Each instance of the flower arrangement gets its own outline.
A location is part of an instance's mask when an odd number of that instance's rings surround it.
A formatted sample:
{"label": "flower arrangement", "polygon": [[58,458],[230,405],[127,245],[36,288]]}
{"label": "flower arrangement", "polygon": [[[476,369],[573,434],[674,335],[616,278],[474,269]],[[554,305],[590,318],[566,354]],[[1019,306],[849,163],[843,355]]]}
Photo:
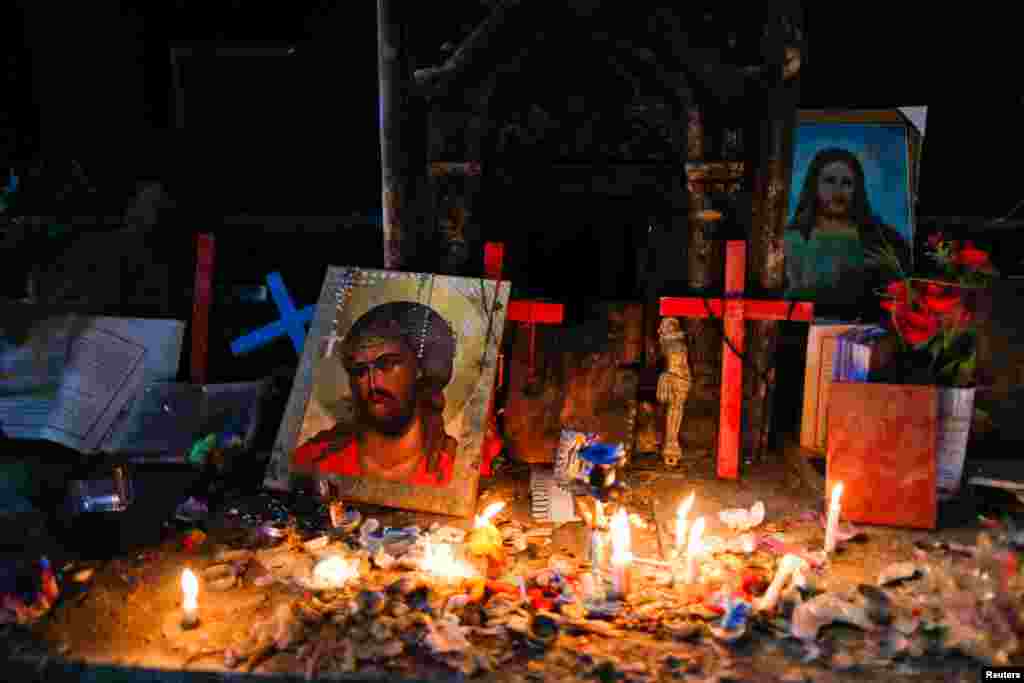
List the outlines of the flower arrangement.
{"label": "flower arrangement", "polygon": [[886,245],[872,258],[896,277],[880,294],[882,308],[889,312],[891,325],[901,340],[904,352],[903,358],[914,358],[914,383],[930,383],[945,386],[968,387],[976,384],[977,330],[975,315],[977,294],[990,287],[998,273],[992,265],[988,253],[976,247],[972,242],[951,240],[943,233],[936,233],[928,239],[928,252],[936,274],[918,275],[907,273],[891,245]]}

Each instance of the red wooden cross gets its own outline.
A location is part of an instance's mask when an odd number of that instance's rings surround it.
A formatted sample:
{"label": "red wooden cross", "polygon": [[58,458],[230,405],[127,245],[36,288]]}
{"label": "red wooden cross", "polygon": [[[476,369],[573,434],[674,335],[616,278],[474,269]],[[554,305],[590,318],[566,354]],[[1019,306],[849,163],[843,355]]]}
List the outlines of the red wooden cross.
{"label": "red wooden cross", "polygon": [[197,260],[193,296],[193,308],[191,338],[190,375],[193,384],[205,384],[207,376],[209,313],[212,300],[212,284],[214,265],[215,242],[213,234],[199,234],[197,238]]}
{"label": "red wooden cross", "polygon": [[530,336],[529,347],[528,375],[530,383],[536,379],[535,351],[536,341],[536,325],[541,324],[557,324],[563,322],[564,308],[562,304],[525,300],[520,301],[510,301],[506,319],[516,322],[524,323],[529,329]]}
{"label": "red wooden cross", "polygon": [[813,318],[813,303],[806,302],[771,301],[742,299],[745,286],[745,241],[728,241],[726,247],[725,299],[713,299],[664,297],[660,301],[660,315],[699,318],[715,317],[724,319],[724,335],[722,358],[722,378],[717,465],[717,473],[720,478],[737,479],[738,475],[742,396],[742,360],[740,356],[744,349],[744,319],[811,322]]}

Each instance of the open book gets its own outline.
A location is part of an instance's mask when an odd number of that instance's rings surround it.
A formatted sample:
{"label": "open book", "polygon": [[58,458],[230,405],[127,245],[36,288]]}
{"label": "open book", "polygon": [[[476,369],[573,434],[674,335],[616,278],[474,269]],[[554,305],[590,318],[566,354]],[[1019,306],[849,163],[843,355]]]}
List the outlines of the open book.
{"label": "open book", "polygon": [[3,306],[3,318],[0,322],[0,429],[7,438],[53,441],[84,453],[95,452],[108,433],[116,417],[148,382],[172,379],[177,374],[184,328],[184,322],[172,320],[101,317],[76,314],[41,314],[31,306]]}

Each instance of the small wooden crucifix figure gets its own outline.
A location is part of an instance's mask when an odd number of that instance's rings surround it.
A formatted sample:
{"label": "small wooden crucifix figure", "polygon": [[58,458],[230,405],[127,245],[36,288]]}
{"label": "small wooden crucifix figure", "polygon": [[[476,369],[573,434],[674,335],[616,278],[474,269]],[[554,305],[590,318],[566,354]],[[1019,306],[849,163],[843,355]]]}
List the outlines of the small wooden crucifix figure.
{"label": "small wooden crucifix figure", "polygon": [[685,335],[677,318],[667,317],[662,319],[659,328],[659,336],[662,352],[666,359],[666,370],[660,374],[657,389],[658,402],[667,404],[666,429],[661,455],[666,466],[675,467],[682,456],[679,434],[686,402],[691,386],[691,379]]}

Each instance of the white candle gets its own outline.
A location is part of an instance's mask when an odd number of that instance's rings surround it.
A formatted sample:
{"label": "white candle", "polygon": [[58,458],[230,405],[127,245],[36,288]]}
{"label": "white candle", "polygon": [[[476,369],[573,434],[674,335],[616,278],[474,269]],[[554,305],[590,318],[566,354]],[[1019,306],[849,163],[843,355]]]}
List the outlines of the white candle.
{"label": "white candle", "polygon": [[825,541],[825,553],[829,554],[835,550],[836,544],[836,536],[840,516],[841,506],[840,501],[843,489],[843,485],[841,481],[832,488],[830,505],[828,511]]}
{"label": "white candle", "polygon": [[682,557],[685,549],[685,545],[687,541],[688,521],[688,516],[694,502],[695,494],[693,491],[680,505],[677,511],[676,523],[675,548],[677,557]]}
{"label": "white candle", "polygon": [[198,581],[196,575],[189,569],[185,569],[182,574],[181,582],[183,593],[183,604],[182,602],[183,614],[181,623],[182,629],[188,629],[195,628],[199,623],[197,598],[198,592]]}
{"label": "white candle", "polygon": [[783,589],[791,576],[803,563],[803,559],[796,555],[792,554],[787,554],[781,560],[771,583],[766,591],[757,604],[758,610],[768,611],[774,609],[777,603]]}
{"label": "white candle", "polygon": [[604,507],[600,501],[594,500],[594,516],[590,530],[590,542],[588,545],[588,554],[592,570],[596,573],[604,570],[605,552],[605,547],[607,543],[607,537],[608,523],[604,516]]}
{"label": "white candle", "polygon": [[610,521],[611,532],[612,552],[610,560],[612,579],[612,588],[613,598],[621,600],[627,598],[631,589],[632,557],[629,523],[628,516],[624,508],[620,508]]}
{"label": "white candle", "polygon": [[689,531],[689,537],[686,552],[684,576],[684,582],[688,584],[693,583],[697,577],[697,563],[702,552],[702,542],[701,538],[705,527],[705,521],[704,517],[698,517]]}

